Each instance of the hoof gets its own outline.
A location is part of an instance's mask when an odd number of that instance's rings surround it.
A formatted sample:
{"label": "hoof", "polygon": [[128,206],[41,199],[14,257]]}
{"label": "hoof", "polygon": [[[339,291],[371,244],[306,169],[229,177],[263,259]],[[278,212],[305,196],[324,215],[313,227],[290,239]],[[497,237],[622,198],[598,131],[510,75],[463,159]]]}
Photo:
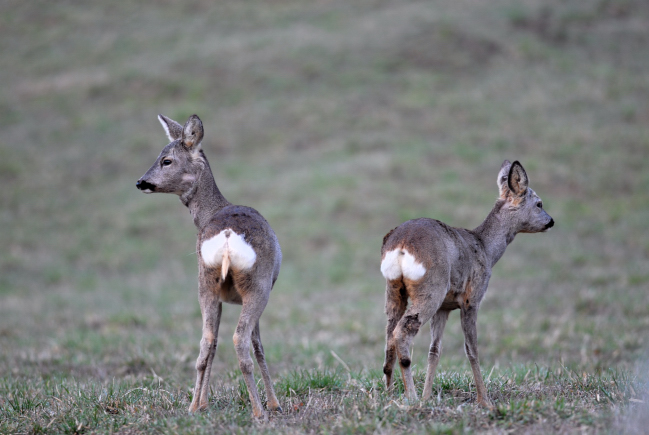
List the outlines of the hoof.
{"label": "hoof", "polygon": [[417,393],[413,391],[413,392],[406,393],[405,397],[408,402],[415,403],[419,401],[419,399]]}
{"label": "hoof", "polygon": [[253,416],[255,419],[262,420],[267,420],[268,418],[267,413],[264,411],[259,411],[257,412],[253,411]]}
{"label": "hoof", "polygon": [[274,397],[274,393],[270,400],[268,400],[266,404],[266,408],[271,412],[275,412],[282,413],[283,411],[276,397]]}
{"label": "hoof", "polygon": [[488,399],[481,399],[477,401],[477,404],[489,410],[489,411],[493,411],[496,409],[495,408],[492,402]]}
{"label": "hoof", "polygon": [[413,406],[419,403],[419,400],[416,394],[412,395],[406,395],[403,400],[404,404],[409,406]]}
{"label": "hoof", "polygon": [[208,408],[208,404],[209,403],[205,402],[200,404],[194,403],[191,404],[188,410],[189,413],[192,414],[197,412],[206,410]]}

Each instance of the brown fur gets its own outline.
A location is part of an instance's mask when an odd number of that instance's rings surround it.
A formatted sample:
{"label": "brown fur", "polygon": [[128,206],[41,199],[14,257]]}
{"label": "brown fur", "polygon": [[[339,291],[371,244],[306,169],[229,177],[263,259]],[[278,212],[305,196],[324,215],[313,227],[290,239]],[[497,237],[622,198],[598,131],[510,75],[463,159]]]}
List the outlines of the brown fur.
{"label": "brown fur", "polygon": [[396,228],[391,230],[384,236],[383,240],[383,244],[385,244],[386,241],[391,235]]}
{"label": "brown fur", "polygon": [[[272,385],[260,338],[259,319],[268,301],[271,290],[279,274],[282,256],[276,235],[266,220],[253,208],[230,204],[217,188],[208,162],[200,146],[203,135],[203,126],[198,116],[192,115],[184,126],[160,114],[159,119],[172,142],[164,148],[157,160],[136,185],[147,193],[157,192],[179,194],[182,203],[189,208],[198,231],[197,245],[199,272],[199,300],[203,321],[203,330],[199,354],[196,364],[197,375],[193,398],[189,411],[194,412],[208,407],[208,396],[211,367],[217,345],[218,333],[223,302],[243,305],[233,340],[255,417],[265,416],[253,375],[253,364],[249,353],[251,344],[264,381],[269,410],[281,410]],[[208,267],[202,257],[201,247],[203,242],[228,229],[234,231],[248,243],[257,255],[251,269],[241,270],[234,269],[226,250],[221,267]]]}
{"label": "brown fur", "polygon": [[483,223],[474,230],[455,228],[433,219],[421,218],[408,221],[389,232],[384,239],[382,249],[382,259],[386,261],[386,254],[396,249],[407,250],[425,269],[425,274],[417,280],[403,278],[386,280],[386,312],[388,319],[386,330],[386,356],[383,370],[388,388],[391,387],[393,366],[398,357],[407,397],[411,399],[417,398],[410,367],[410,346],[421,325],[431,321],[431,341],[423,398],[430,398],[432,391],[432,384],[441,351],[441,338],[449,312],[460,308],[462,327],[465,337],[465,350],[471,364],[477,391],[477,402],[488,407],[492,407],[480,371],[478,356],[476,323],[479,306],[486,292],[492,269],[516,234],[520,232],[542,232],[551,227],[555,221],[540,207],[540,199],[528,185],[527,175],[520,163],[504,161],[497,180],[500,197]]}

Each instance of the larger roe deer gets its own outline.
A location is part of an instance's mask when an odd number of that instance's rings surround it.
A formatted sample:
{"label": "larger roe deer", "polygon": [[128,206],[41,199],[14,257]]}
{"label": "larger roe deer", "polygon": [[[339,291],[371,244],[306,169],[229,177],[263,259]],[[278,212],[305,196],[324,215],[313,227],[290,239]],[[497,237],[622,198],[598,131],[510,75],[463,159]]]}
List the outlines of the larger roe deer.
{"label": "larger roe deer", "polygon": [[[554,226],[554,221],[543,209],[542,201],[528,185],[528,176],[518,160],[512,164],[506,159],[500,168],[497,183],[501,195],[492,210],[480,226],[472,230],[451,227],[437,220],[424,218],[407,221],[388,233],[383,239],[381,271],[386,280],[386,307],[387,321],[384,371],[387,387],[391,389],[393,368],[397,357],[400,364],[406,396],[410,400],[416,400],[417,396],[411,372],[410,345],[420,327],[430,320],[431,340],[423,399],[430,398],[436,369],[441,353],[441,338],[450,311],[460,308],[462,329],[465,337],[465,351],[470,362],[477,391],[477,403],[492,409],[480,370],[478,355],[476,323],[479,306],[486,292],[492,269],[516,234],[543,232]],[[412,304],[407,307],[409,298]]]}
{"label": "larger roe deer", "polygon": [[192,115],[184,126],[160,114],[159,120],[171,141],[162,151],[151,168],[137,182],[137,188],[146,193],[160,192],[178,194],[182,203],[188,207],[198,230],[197,249],[199,272],[199,300],[203,322],[200,352],[196,363],[197,377],[189,412],[207,408],[210,373],[216,347],[223,302],[243,305],[233,339],[239,363],[249,394],[254,416],[258,418],[265,415],[253,375],[253,364],[250,354],[251,341],[265,386],[269,409],[281,411],[268,370],[260,337],[259,319],[268,301],[271,290],[279,274],[282,256],[276,235],[266,220],[253,208],[232,204],[226,200],[217,187],[208,162],[201,148],[201,142],[204,132],[202,123],[197,115]]}

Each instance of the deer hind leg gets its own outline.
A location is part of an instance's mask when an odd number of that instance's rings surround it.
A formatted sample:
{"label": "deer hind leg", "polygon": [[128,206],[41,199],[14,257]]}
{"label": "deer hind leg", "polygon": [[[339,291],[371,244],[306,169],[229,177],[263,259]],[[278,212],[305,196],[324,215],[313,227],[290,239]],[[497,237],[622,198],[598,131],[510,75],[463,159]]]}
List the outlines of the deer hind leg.
{"label": "deer hind leg", "polygon": [[477,403],[489,409],[494,409],[490,400],[482,377],[479,363],[477,343],[477,326],[476,328],[478,306],[465,306],[461,308],[461,323],[465,339],[465,351],[471,365],[477,392]]}
{"label": "deer hind leg", "polygon": [[415,283],[406,283],[408,293],[411,297],[412,303],[398,323],[393,333],[398,357],[405,389],[406,397],[411,400],[417,400],[417,393],[415,388],[411,370],[410,348],[413,340],[422,325],[429,321],[433,315],[437,312],[443,301],[448,287],[447,283],[439,284],[425,280]]}
{"label": "deer hind leg", "polygon": [[388,319],[386,329],[386,336],[385,359],[383,370],[386,378],[386,387],[389,391],[392,387],[392,380],[393,368],[396,361],[396,344],[394,338],[393,332],[406,310],[407,302],[407,296],[403,282],[400,280],[386,281],[386,305],[385,309]]}
{"label": "deer hind leg", "polygon": [[279,402],[275,394],[272,382],[265,358],[263,346],[261,340],[260,334],[259,321],[257,321],[252,333],[252,339],[253,349],[258,365],[260,369],[265,387],[267,399],[267,406],[269,410],[282,412]]}
{"label": "deer hind leg", "polygon": [[269,292],[259,291],[252,294],[243,300],[243,305],[238,324],[234,333],[233,340],[239,363],[247,388],[253,411],[254,417],[261,418],[265,416],[265,411],[264,411],[260,400],[253,373],[254,366],[250,353],[251,340],[253,331],[267,303]]}
{"label": "deer hind leg", "polygon": [[417,400],[417,393],[415,388],[411,370],[410,350],[413,338],[418,333],[420,326],[425,322],[421,313],[411,307],[405,313],[397,325],[394,332],[394,336],[396,351],[399,361],[405,390],[406,398],[413,400]]}
{"label": "deer hind leg", "polygon": [[430,398],[432,394],[432,386],[435,376],[436,370],[442,350],[442,336],[450,311],[445,310],[445,311],[440,310],[435,314],[431,320],[430,328],[431,330],[431,343],[428,356],[428,364],[425,383],[422,398],[425,400]]}
{"label": "deer hind leg", "polygon": [[213,360],[217,345],[218,332],[222,309],[222,305],[218,298],[210,293],[200,299],[201,310],[203,315],[203,325],[202,338],[200,344],[200,353],[196,363],[197,377],[192,402],[188,411],[192,413],[198,410],[206,409],[208,405],[209,382]]}

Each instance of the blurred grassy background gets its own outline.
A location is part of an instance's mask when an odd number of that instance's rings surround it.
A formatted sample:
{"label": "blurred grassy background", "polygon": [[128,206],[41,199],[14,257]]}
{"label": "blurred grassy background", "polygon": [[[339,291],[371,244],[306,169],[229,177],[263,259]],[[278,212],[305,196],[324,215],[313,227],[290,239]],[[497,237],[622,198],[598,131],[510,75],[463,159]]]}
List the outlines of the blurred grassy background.
{"label": "blurred grassy background", "polygon": [[[151,375],[151,370],[175,385],[191,386],[201,327],[196,288],[195,229],[186,209],[171,195],[143,196],[134,186],[168,140],[155,117],[159,112],[182,122],[196,112],[207,130],[203,145],[220,189],[231,202],[258,208],[276,230],[284,253],[283,268],[261,322],[268,363],[275,378],[298,368],[338,367],[333,351],[354,370],[381,368],[384,342],[384,284],[379,269],[382,235],[406,219],[425,216],[473,229],[487,215],[497,195],[496,175],[503,159],[520,160],[557,225],[549,234],[518,237],[497,266],[479,316],[479,348],[483,369],[520,364],[564,364],[594,373],[613,367],[631,370],[646,355],[649,326],[649,62],[649,3],[639,0],[344,1],[245,1],[57,2],[8,0],[0,3],[0,242],[0,374],[30,378],[52,375],[102,381]],[[213,376],[219,386],[239,372],[231,339],[239,308],[226,305]],[[457,313],[450,316],[440,370],[468,371]],[[426,327],[416,339],[413,362],[423,371],[429,340]]]}

